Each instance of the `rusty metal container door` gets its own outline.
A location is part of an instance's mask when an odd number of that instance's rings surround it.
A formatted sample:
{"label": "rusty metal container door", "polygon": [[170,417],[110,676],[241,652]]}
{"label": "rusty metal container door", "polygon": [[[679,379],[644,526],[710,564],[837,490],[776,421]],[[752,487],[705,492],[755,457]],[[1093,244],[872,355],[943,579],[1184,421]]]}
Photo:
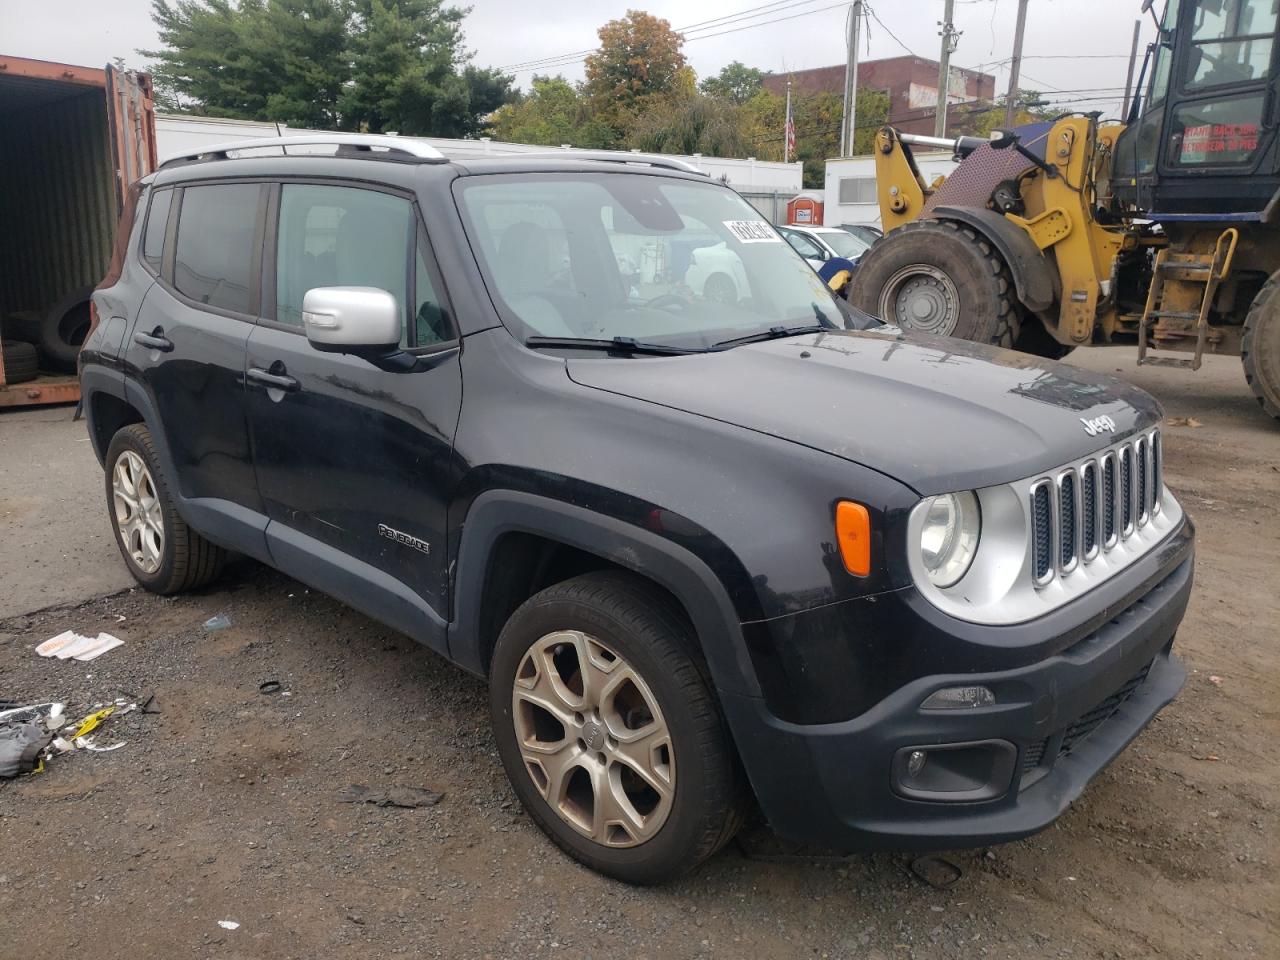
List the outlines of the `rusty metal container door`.
{"label": "rusty metal container door", "polygon": [[158,165],[155,134],[155,112],[151,78],[146,74],[123,70],[109,63],[106,68],[106,91],[109,127],[116,184],[116,213],[120,214],[130,185],[155,170]]}

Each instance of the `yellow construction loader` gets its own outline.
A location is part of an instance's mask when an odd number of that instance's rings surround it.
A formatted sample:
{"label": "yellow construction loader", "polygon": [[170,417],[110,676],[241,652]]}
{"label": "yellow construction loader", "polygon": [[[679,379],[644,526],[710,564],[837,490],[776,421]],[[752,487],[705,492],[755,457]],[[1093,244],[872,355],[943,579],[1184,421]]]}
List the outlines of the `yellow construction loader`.
{"label": "yellow construction loader", "polygon": [[[980,138],[934,139],[880,129],[875,142],[877,186],[884,236],[862,257],[848,296],[861,309],[904,327],[1008,346],[1055,359],[1084,344],[1137,343],[1137,363],[1198,368],[1205,353],[1241,355],[1247,381],[1266,412],[1280,419],[1280,64],[1273,53],[1279,7],[1271,0],[1171,0],[1146,58],[1128,123],[1101,122],[1096,114],[1073,114]],[[950,176],[926,183],[912,158],[912,145],[951,148],[960,162]]]}

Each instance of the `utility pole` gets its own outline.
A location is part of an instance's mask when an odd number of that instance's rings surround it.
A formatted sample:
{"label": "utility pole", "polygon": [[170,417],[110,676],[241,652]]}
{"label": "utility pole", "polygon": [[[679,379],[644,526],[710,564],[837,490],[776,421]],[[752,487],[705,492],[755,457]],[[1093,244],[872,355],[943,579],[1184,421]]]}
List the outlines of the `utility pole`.
{"label": "utility pole", "polygon": [[1010,66],[1010,81],[1006,100],[1005,127],[1010,128],[1014,127],[1017,105],[1019,77],[1028,0],[1019,0],[1015,31],[1013,54]]}
{"label": "utility pole", "polygon": [[858,46],[860,23],[863,13],[863,0],[856,0],[851,6],[848,18],[846,75],[844,90],[840,152],[842,157],[853,155],[856,126],[857,79],[858,61]]}
{"label": "utility pole", "polygon": [[953,23],[954,0],[946,0],[943,20],[939,21],[941,41],[937,105],[935,109],[935,121],[934,136],[941,138],[946,137],[946,129],[949,85],[950,55],[958,45],[959,32],[955,31]]}
{"label": "utility pole", "polygon": [[1122,121],[1127,121],[1130,106],[1134,73],[1142,23],[1142,19],[1135,19],[1130,58],[1128,64],[1124,97],[1120,117]]}

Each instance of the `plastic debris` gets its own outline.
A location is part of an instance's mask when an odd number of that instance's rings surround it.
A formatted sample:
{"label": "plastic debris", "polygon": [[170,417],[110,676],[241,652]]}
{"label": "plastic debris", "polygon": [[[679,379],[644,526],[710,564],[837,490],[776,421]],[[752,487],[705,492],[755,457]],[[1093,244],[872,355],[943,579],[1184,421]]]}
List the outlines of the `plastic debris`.
{"label": "plastic debris", "polygon": [[391,806],[403,808],[414,808],[437,805],[443,798],[443,794],[422,788],[410,787],[392,787],[382,791],[376,791],[365,785],[352,784],[339,791],[337,795],[338,802],[353,803],[371,803],[378,806]]}
{"label": "plastic debris", "polygon": [[259,692],[263,694],[272,694],[280,692],[282,688],[281,682],[277,680],[268,680],[263,682],[259,686]]}
{"label": "plastic debris", "polygon": [[11,778],[40,769],[43,764],[43,754],[54,737],[40,723],[20,723],[0,726],[0,778]]}
{"label": "plastic debris", "polygon": [[1221,686],[1223,682],[1222,677],[1215,675],[1209,675],[1209,681],[1216,686]]}
{"label": "plastic debris", "polygon": [[89,661],[114,648],[123,645],[123,641],[109,634],[101,632],[93,637],[82,635],[69,630],[47,640],[36,647],[37,654],[43,657],[53,656],[60,660],[73,659],[80,661]]}
{"label": "plastic debris", "polygon": [[235,930],[240,927],[240,923],[232,920],[219,920],[217,923],[219,927],[228,930]]}
{"label": "plastic debris", "polygon": [[203,627],[206,632],[214,632],[232,627],[232,622],[229,616],[221,613],[209,619],[204,622]]}

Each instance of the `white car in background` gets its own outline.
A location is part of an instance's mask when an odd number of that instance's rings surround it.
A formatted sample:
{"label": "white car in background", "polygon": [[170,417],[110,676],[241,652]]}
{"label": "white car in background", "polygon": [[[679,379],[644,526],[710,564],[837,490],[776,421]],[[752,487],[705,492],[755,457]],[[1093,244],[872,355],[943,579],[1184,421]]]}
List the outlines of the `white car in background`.
{"label": "white car in background", "polygon": [[836,227],[784,225],[776,228],[792,247],[806,259],[815,270],[819,270],[825,262],[835,257],[846,259],[855,263],[870,246],[868,242],[846,230]]}
{"label": "white car in background", "polygon": [[740,257],[724,242],[710,236],[710,244],[693,249],[690,255],[690,264],[686,271],[684,279],[689,288],[697,295],[709,300],[732,304],[749,295],[749,287],[744,266]]}

